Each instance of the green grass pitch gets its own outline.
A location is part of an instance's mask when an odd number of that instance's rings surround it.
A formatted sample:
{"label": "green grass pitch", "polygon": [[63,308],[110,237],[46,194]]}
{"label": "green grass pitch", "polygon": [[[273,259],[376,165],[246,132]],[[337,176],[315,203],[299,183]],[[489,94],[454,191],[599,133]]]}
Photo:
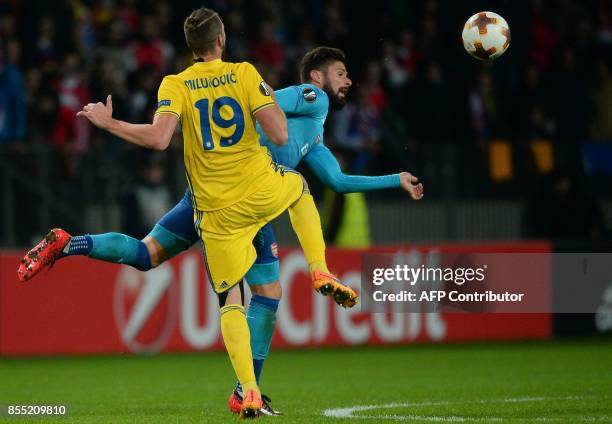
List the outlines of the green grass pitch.
{"label": "green grass pitch", "polygon": [[[578,340],[546,343],[431,345],[384,348],[350,348],[273,352],[265,365],[262,383],[262,390],[272,397],[274,406],[285,413],[285,417],[263,417],[265,421],[282,423],[419,422],[520,423],[543,422],[567,423],[590,422],[612,422],[612,339],[602,340]],[[182,355],[163,355],[147,357],[125,356],[62,358],[0,359],[0,404],[69,404],[69,418],[37,420],[44,423],[57,422],[102,423],[117,422],[176,423],[237,422],[227,409],[227,398],[233,386],[230,362],[222,352]],[[6,422],[25,422],[21,419],[11,419]]]}

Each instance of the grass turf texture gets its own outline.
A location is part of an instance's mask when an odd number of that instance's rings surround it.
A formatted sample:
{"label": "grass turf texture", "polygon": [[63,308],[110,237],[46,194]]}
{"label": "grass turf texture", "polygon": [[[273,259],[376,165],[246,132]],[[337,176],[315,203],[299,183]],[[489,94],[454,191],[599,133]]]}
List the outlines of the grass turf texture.
{"label": "grass turf texture", "polygon": [[[296,423],[349,422],[356,419],[324,417],[324,409],[350,406],[407,403],[411,405],[358,411],[353,415],[373,417],[359,422],[430,422],[434,421],[501,422],[612,422],[612,339],[542,343],[447,345],[274,352],[265,364],[262,389],[274,399],[273,405],[285,413],[285,417],[263,417],[267,421]],[[236,422],[227,409],[227,399],[233,386],[229,361],[222,352],[184,355],[91,357],[65,358],[0,359],[0,404],[69,404],[69,419],[42,418],[39,422],[122,422],[173,423],[196,422]],[[25,422],[21,418],[9,422]]]}

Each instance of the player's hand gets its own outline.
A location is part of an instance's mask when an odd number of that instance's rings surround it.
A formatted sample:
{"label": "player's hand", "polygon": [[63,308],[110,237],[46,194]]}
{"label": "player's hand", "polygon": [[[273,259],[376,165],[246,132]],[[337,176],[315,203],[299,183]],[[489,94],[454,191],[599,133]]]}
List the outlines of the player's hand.
{"label": "player's hand", "polygon": [[108,94],[106,105],[102,102],[94,103],[90,103],[83,107],[83,110],[77,113],[77,116],[83,116],[90,120],[94,125],[100,128],[105,129],[107,128],[112,120],[112,114],[113,110],[112,103],[112,96]]}
{"label": "player's hand", "polygon": [[409,193],[412,199],[416,200],[420,200],[423,196],[423,184],[419,183],[417,177],[407,172],[401,172],[400,175],[400,184],[402,189]]}

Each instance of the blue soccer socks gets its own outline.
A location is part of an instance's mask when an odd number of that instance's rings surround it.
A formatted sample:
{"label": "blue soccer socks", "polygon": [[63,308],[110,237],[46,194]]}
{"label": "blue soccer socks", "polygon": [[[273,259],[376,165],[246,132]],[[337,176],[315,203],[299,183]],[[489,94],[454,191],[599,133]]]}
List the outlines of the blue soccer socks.
{"label": "blue soccer socks", "polygon": [[93,246],[92,239],[88,234],[83,236],[72,236],[68,244],[64,247],[63,252],[64,256],[77,255],[89,255],[91,252]]}
{"label": "blue soccer socks", "polygon": [[[251,346],[255,375],[258,385],[262,373],[264,361],[268,355],[272,338],[275,330],[276,314],[280,300],[257,295],[253,295],[247,313],[247,322],[249,327],[251,340]],[[239,383],[236,388],[239,393],[243,393]]]}
{"label": "blue soccer socks", "polygon": [[145,244],[141,241],[121,233],[104,233],[106,234],[77,236],[72,237],[69,243],[64,250],[63,254],[67,256],[74,255],[86,255],[92,258],[102,260],[107,262],[130,265],[139,270],[144,271],[151,269],[151,262],[149,253]]}

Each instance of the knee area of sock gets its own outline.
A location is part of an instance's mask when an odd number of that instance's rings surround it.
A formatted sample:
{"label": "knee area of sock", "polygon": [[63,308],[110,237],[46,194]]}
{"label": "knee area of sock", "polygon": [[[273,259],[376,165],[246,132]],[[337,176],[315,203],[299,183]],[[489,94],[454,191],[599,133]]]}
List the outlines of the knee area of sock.
{"label": "knee area of sock", "polygon": [[252,350],[252,355],[254,360],[265,360],[267,357],[269,353],[269,349],[265,349],[267,350],[265,351]]}
{"label": "knee area of sock", "polygon": [[272,298],[260,295],[254,295],[251,299],[251,303],[250,308],[256,309],[263,308],[264,311],[269,311],[268,313],[275,314],[278,308],[279,303],[281,298]]}
{"label": "knee area of sock", "polygon": [[138,242],[137,255],[136,260],[134,266],[137,269],[141,271],[147,271],[155,267],[159,264],[155,263],[153,266],[151,259],[150,254],[147,248],[146,244],[141,241]]}
{"label": "knee area of sock", "polygon": [[266,284],[258,285],[254,284],[250,286],[251,292],[255,298],[255,302],[259,298],[267,298],[273,300],[280,301],[282,297],[282,287],[278,281]]}

